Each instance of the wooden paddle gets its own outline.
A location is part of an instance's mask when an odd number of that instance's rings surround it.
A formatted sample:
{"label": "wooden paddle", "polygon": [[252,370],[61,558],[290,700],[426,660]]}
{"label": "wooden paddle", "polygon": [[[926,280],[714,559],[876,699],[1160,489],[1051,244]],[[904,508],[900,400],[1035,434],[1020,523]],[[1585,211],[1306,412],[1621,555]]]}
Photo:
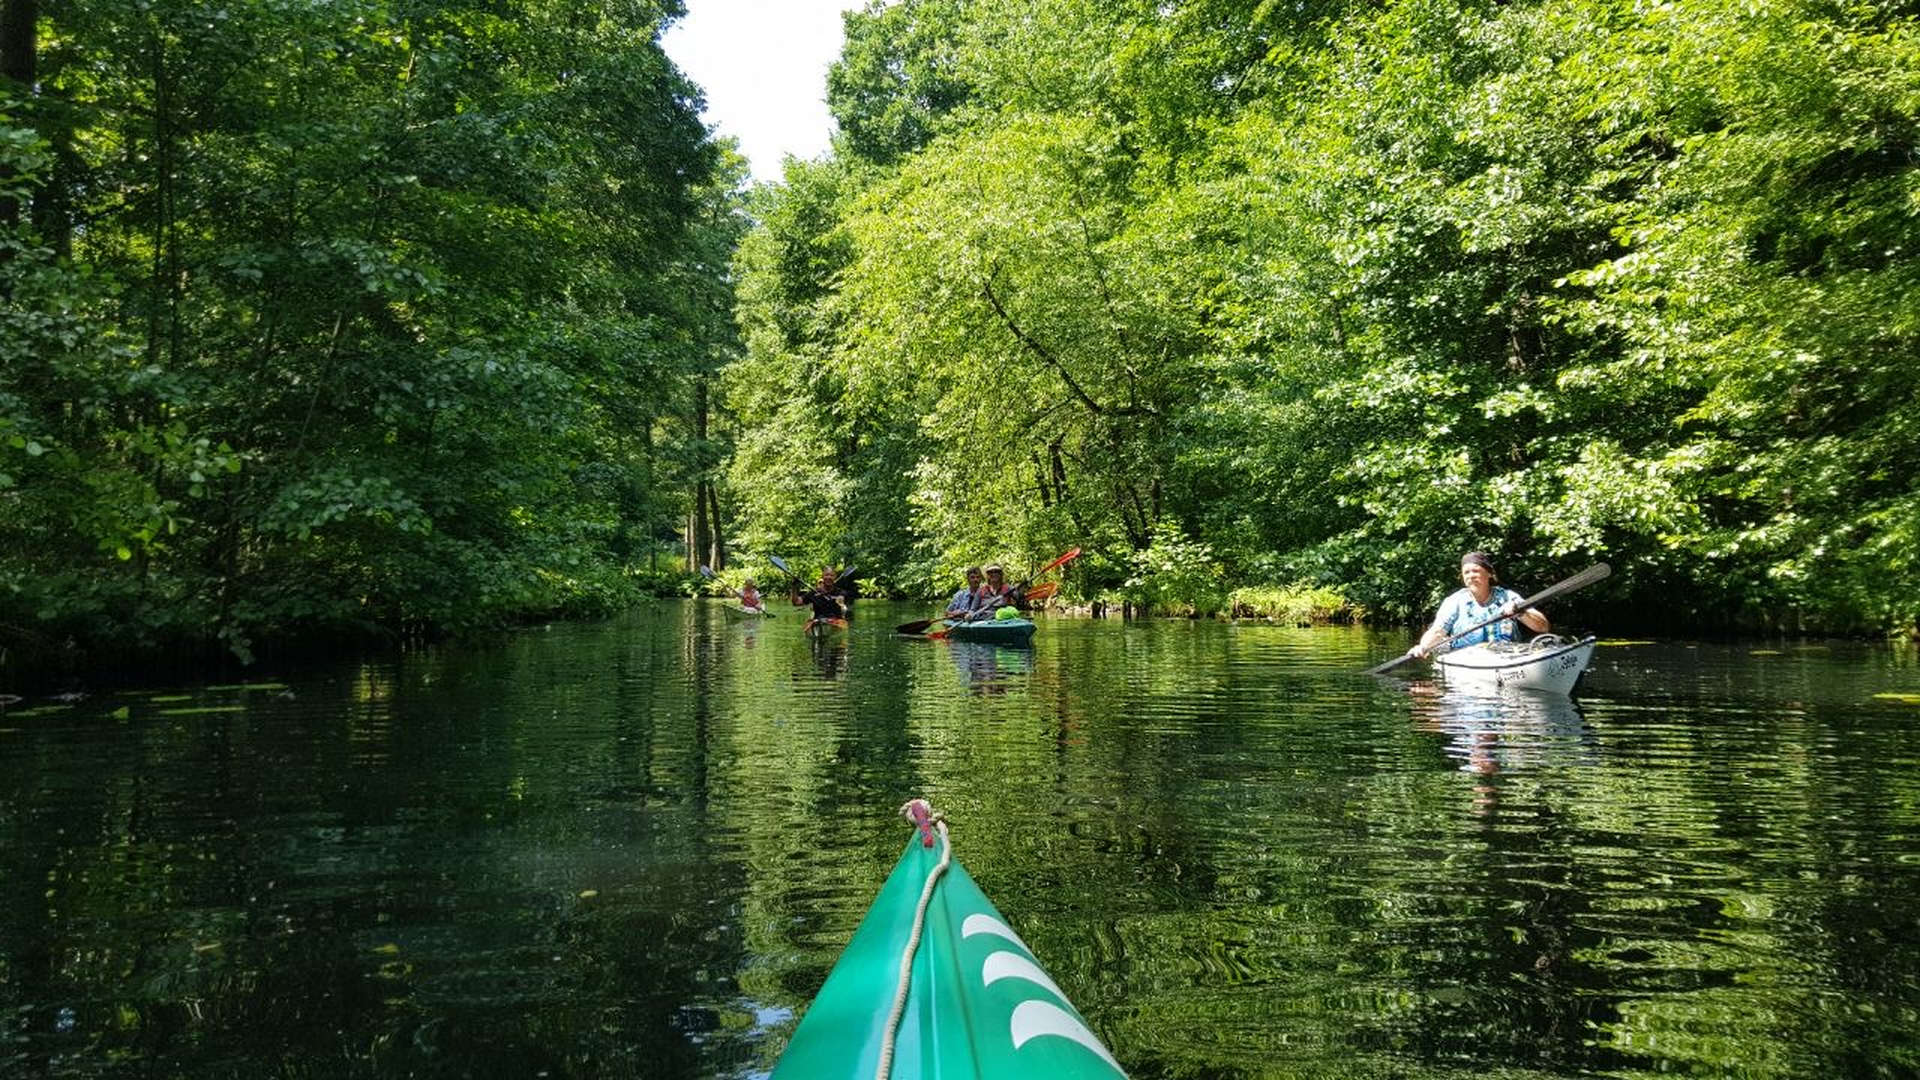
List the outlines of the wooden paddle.
{"label": "wooden paddle", "polygon": [[[1443,644],[1449,644],[1487,626],[1515,617],[1520,612],[1603,579],[1611,574],[1611,567],[1605,563],[1598,563],[1592,567],[1545,589],[1531,597],[1520,599],[1511,605],[1512,614],[1501,614],[1474,624],[1448,638]],[[1410,649],[1408,652],[1367,670],[1365,674],[1380,674],[1414,658],[1415,654]]]}
{"label": "wooden paddle", "polygon": [[723,581],[706,565],[700,565],[699,572],[708,579],[715,582],[741,601],[742,609],[751,612],[756,612],[765,618],[773,618],[775,614],[765,609],[764,604],[758,608],[754,608],[747,606],[743,593],[737,591]]}
{"label": "wooden paddle", "polygon": [[[966,620],[981,612],[994,610],[1004,603],[1004,596],[986,608],[952,615],[945,614],[924,620],[918,620],[897,626],[896,633],[908,635],[917,635],[925,633],[937,623]],[[1022,590],[1033,580],[1077,558],[1081,553],[1081,548],[1073,547],[1031,574],[1018,588]],[[1042,599],[1052,596],[1058,589],[1057,583],[1052,583],[1052,588]],[[1027,600],[1036,598],[1037,589],[1033,592],[1023,592]]]}

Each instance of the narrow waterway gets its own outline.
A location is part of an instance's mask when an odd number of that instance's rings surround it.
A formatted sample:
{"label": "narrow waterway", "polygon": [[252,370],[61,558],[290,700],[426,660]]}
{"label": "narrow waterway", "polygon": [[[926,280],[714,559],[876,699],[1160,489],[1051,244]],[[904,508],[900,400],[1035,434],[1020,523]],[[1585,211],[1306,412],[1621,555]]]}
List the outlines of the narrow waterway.
{"label": "narrow waterway", "polygon": [[1920,673],[1912,648],[1864,645],[1608,643],[1575,699],[1482,700],[1444,689],[1417,668],[1389,678],[1355,673],[1405,646],[1404,635],[1254,624],[1049,620],[1030,651],[899,639],[889,627],[925,612],[871,602],[841,639],[805,641],[796,618],[733,622],[714,603],[667,603],[600,625],[553,625],[494,641],[221,686],[167,687],[17,705],[0,714],[0,1072],[10,1077],[749,1077],[765,1074],[908,837],[899,803],[923,794],[951,816],[956,854],[1135,1077],[1911,1076],[1920,1073]]}

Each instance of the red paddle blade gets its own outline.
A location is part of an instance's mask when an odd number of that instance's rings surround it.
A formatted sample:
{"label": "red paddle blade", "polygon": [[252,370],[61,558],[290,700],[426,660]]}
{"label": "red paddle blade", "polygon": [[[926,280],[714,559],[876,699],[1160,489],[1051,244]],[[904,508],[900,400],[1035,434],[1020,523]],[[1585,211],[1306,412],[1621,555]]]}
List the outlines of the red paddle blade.
{"label": "red paddle blade", "polygon": [[1030,601],[1042,601],[1053,597],[1059,590],[1060,586],[1057,581],[1050,581],[1035,586],[1025,593],[1025,600]]}
{"label": "red paddle blade", "polygon": [[1056,558],[1041,568],[1034,576],[1037,577],[1059,567],[1076,558],[1081,554],[1081,548],[1076,546]]}

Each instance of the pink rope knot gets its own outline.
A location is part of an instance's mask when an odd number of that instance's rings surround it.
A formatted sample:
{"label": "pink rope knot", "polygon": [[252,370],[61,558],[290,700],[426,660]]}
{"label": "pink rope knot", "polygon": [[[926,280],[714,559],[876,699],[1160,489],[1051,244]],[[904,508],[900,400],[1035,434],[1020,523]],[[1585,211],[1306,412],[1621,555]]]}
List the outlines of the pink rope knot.
{"label": "pink rope knot", "polygon": [[901,806],[901,813],[918,828],[923,847],[933,848],[935,839],[934,824],[944,816],[937,813],[925,799],[913,798]]}

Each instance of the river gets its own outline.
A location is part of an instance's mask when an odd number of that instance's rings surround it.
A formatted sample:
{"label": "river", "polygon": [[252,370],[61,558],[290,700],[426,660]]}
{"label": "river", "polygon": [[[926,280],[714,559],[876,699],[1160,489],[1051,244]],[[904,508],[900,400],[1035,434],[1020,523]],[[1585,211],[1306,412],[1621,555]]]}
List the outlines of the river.
{"label": "river", "polygon": [[756,625],[728,620],[713,602],[665,602],[607,623],[539,627],[501,639],[213,685],[155,687],[17,704],[0,718],[0,1075],[40,1077],[753,1077],[765,1074],[909,836],[898,805],[924,795],[951,817],[956,854],[1134,1077],[1912,1076],[1920,1072],[1920,670],[1912,647],[1851,643],[1607,643],[1574,700],[1485,701],[1445,690],[1417,667],[1378,678],[1355,673],[1405,647],[1406,634],[1224,622],[1049,620],[1030,651],[899,639],[888,629],[925,612],[870,601],[842,640],[807,642],[791,612]]}

